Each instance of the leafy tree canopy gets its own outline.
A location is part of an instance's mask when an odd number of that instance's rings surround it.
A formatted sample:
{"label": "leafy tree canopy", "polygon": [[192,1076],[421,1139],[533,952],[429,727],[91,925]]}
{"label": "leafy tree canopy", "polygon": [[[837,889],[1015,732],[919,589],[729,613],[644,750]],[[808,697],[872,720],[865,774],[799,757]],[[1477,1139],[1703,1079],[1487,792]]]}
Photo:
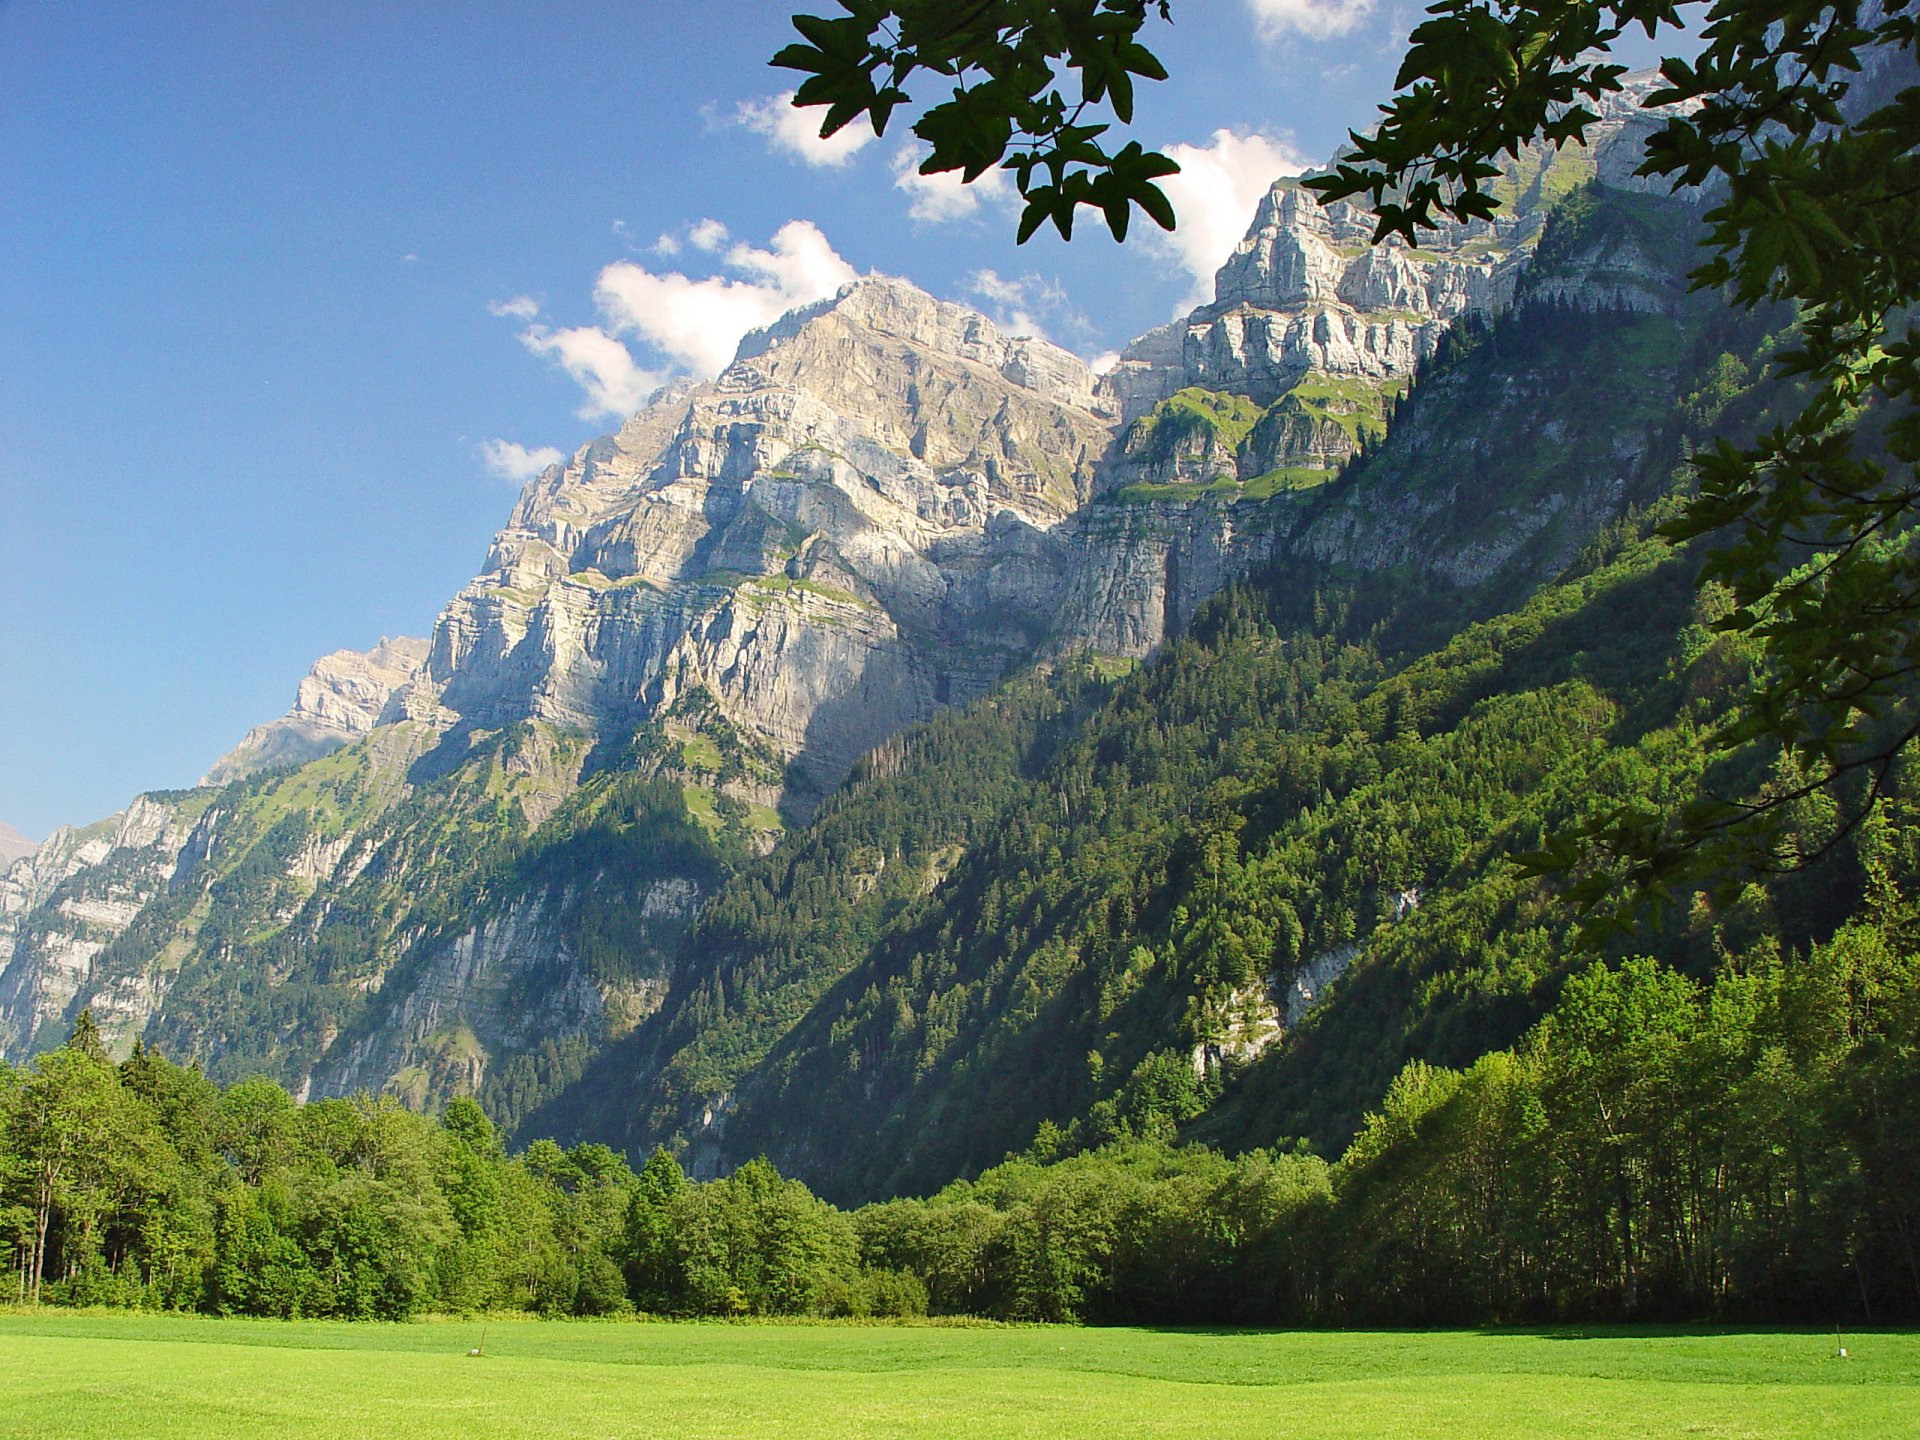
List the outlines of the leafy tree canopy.
{"label": "leafy tree canopy", "polygon": [[[953,81],[951,97],[927,108],[912,128],[930,147],[921,173],[959,170],[969,183],[997,165],[1011,170],[1026,204],[1018,231],[1023,242],[1049,221],[1067,238],[1081,205],[1099,209],[1116,239],[1124,239],[1135,204],[1165,229],[1174,228],[1174,211],[1156,181],[1179,170],[1177,163],[1132,141],[1109,150],[1107,112],[1124,125],[1132,120],[1134,79],[1165,80],[1164,66],[1137,38],[1151,13],[1168,16],[1170,0],[1076,0],[1068,5],[1016,0],[956,4],[935,0],[902,0],[892,4],[842,0],[845,17],[795,16],[803,41],[784,48],[772,63],[806,72],[795,103],[827,106],[823,136],[864,117],[882,134],[896,108],[911,101],[906,83],[922,70]],[[1061,71],[1078,78],[1077,90],[1063,86]]]}

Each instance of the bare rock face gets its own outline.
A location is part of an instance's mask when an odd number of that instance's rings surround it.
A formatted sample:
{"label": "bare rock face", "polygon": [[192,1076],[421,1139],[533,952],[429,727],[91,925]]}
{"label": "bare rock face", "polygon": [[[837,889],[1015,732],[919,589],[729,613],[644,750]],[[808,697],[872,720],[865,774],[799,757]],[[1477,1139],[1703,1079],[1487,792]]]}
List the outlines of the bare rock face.
{"label": "bare rock face", "polygon": [[890,279],[870,278],[745,339],[734,364],[712,383],[665,393],[621,428],[530,483],[479,574],[441,614],[423,666],[395,697],[394,710],[445,727],[496,727],[529,718],[602,735],[627,731],[642,720],[708,708],[767,748],[775,766],[757,797],[804,804],[840,778],[859,753],[940,705],[978,693],[1052,629],[1053,583],[1031,584],[1037,544],[1087,499],[1110,426],[1093,408],[1094,377],[1076,357],[1040,341],[1004,337],[985,318]]}
{"label": "bare rock face", "polygon": [[[83,829],[60,827],[30,855],[15,860],[0,873],[0,1057],[16,1058],[64,1039],[73,1000],[91,985],[95,958],[122,934],[148,903],[165,892],[175,876],[205,799],[156,795],[139,797],[123,812]],[[151,976],[88,994],[104,1039],[129,1045],[160,1001],[160,992]]]}
{"label": "bare rock face", "polygon": [[[1311,375],[1403,385],[1430,355],[1447,325],[1463,314],[1496,312],[1510,306],[1531,263],[1552,200],[1591,179],[1618,191],[1665,192],[1666,185],[1634,177],[1647,137],[1665,118],[1640,106],[1658,81],[1651,72],[1628,78],[1622,91],[1604,101],[1586,147],[1556,151],[1527,149],[1518,157],[1502,157],[1504,205],[1493,220],[1446,224],[1422,235],[1417,250],[1394,236],[1374,246],[1375,214],[1347,201],[1323,206],[1294,178],[1278,180],[1262,201],[1246,236],[1216,274],[1214,301],[1132,343],[1101,382],[1101,399],[1129,423],[1187,387],[1233,392],[1267,405]],[[1595,308],[1664,308],[1648,294],[1663,287],[1657,263],[1603,246],[1565,260],[1566,281],[1542,297]]]}
{"label": "bare rock face", "polygon": [[392,696],[414,676],[426,658],[427,642],[419,638],[383,638],[368,652],[341,650],[323,656],[300,682],[292,709],[282,718],[250,729],[237,746],[214,764],[200,783],[204,785],[223,785],[270,766],[303,763],[326,754],[371,731],[382,718]]}

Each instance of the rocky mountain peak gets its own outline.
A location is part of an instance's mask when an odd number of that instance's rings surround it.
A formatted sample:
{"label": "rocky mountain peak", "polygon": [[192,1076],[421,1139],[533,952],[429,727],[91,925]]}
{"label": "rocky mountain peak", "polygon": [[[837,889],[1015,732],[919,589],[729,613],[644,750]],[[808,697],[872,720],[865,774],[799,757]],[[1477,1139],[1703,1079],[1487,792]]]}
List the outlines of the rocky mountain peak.
{"label": "rocky mountain peak", "polygon": [[913,349],[981,366],[1016,386],[1056,403],[1092,410],[1096,380],[1085,363],[1072,353],[1037,337],[1005,335],[988,317],[961,305],[937,299],[903,279],[873,274],[846,285],[836,296],[812,306],[797,309],[765,329],[752,332],[740,342],[736,366],[773,351],[827,320],[866,334],[878,342],[901,342]]}
{"label": "rocky mountain peak", "polygon": [[[1100,396],[1124,423],[1137,421],[1187,387],[1239,394],[1267,406],[1287,395],[1309,377],[1386,389],[1401,388],[1431,353],[1445,327],[1464,313],[1499,311],[1513,303],[1554,203],[1589,181],[1628,191],[1667,187],[1635,176],[1647,136],[1666,116],[1641,107],[1659,77],[1642,71],[1602,102],[1587,145],[1558,150],[1535,146],[1501,159],[1502,173],[1494,188],[1503,205],[1494,219],[1443,223],[1413,247],[1394,237],[1374,246],[1375,214],[1351,202],[1321,203],[1293,176],[1277,180],[1262,199],[1246,235],[1216,274],[1214,301],[1134,341],[1100,383]],[[1643,255],[1598,252],[1580,257],[1545,295],[1568,303],[1650,309],[1666,302],[1635,277],[1658,269]],[[1596,288],[1590,278],[1604,270],[1610,281]]]}
{"label": "rocky mountain peak", "polygon": [[701,710],[766,748],[757,780],[733,780],[747,798],[768,803],[836,780],[862,749],[947,701],[976,693],[1049,631],[1059,578],[1037,573],[1035,547],[1092,495],[1095,465],[1111,440],[1110,422],[1094,408],[1094,378],[1080,359],[1040,339],[1006,336],[986,317],[889,277],[870,276],[745,338],[733,363],[713,381],[663,391],[624,425],[528,483],[479,574],[441,614],[423,667],[395,701],[398,712],[456,733],[532,719],[591,734],[623,734],[642,720]]}

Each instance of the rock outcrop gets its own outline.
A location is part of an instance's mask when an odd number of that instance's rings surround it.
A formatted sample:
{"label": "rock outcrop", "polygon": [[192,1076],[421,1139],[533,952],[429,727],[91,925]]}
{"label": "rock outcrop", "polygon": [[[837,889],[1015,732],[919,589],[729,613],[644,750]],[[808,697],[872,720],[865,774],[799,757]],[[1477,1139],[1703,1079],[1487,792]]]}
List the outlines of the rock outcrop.
{"label": "rock outcrop", "polygon": [[1039,341],[1003,337],[986,319],[891,279],[869,278],[744,340],[737,361],[712,383],[666,393],[621,428],[529,483],[482,571],[441,614],[424,665],[393,701],[397,711],[458,733],[534,719],[596,735],[623,737],[643,721],[710,714],[751,740],[765,763],[731,783],[741,796],[803,812],[870,746],[943,705],[977,695],[1055,627],[1052,532],[1087,499],[1110,426],[1094,409],[1094,377],[1073,355]]}
{"label": "rock outcrop", "polygon": [[[1647,136],[1662,120],[1641,103],[1658,82],[1651,72],[1629,77],[1622,91],[1603,101],[1587,147],[1553,151],[1528,146],[1518,157],[1504,157],[1498,190],[1507,204],[1493,220],[1452,223],[1422,234],[1418,249],[1393,236],[1374,246],[1372,213],[1345,201],[1321,206],[1296,178],[1279,179],[1262,200],[1246,236],[1216,274],[1214,301],[1128,345],[1102,383],[1102,394],[1126,422],[1137,420],[1182,389],[1195,387],[1244,395],[1264,405],[1287,394],[1309,375],[1403,384],[1430,355],[1447,326],[1464,313],[1502,310],[1512,303],[1554,202],[1587,181],[1650,193],[1666,187],[1634,176]],[[1643,257],[1600,251],[1566,260],[1569,275],[1619,270],[1630,292],[1630,276],[1653,277],[1659,268]],[[1566,299],[1611,304],[1615,294],[1604,287]]]}
{"label": "rock outcrop", "polygon": [[104,1037],[130,1044],[157,1008],[164,992],[164,976],[144,973],[113,984],[97,984],[94,961],[191,862],[190,841],[206,802],[204,794],[140,796],[123,812],[83,829],[59,827],[36,850],[0,870],[0,1057],[15,1059],[63,1039],[77,996],[93,1007]]}
{"label": "rock outcrop", "polygon": [[250,729],[238,745],[214,763],[200,784],[222,786],[271,766],[302,764],[329,753],[372,730],[384,718],[393,695],[413,678],[426,658],[427,642],[419,638],[383,638],[368,652],[340,650],[322,657],[298,686],[295,703],[285,716]]}

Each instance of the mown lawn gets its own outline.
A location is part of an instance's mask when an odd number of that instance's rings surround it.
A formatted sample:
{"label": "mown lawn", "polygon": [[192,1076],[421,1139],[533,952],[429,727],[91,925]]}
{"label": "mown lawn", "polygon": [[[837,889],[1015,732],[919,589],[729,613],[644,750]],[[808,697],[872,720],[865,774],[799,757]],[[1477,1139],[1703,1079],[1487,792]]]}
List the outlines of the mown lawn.
{"label": "mown lawn", "polygon": [[481,1336],[480,1322],[441,1321],[395,1326],[43,1313],[0,1313],[0,1435],[102,1437],[733,1437],[1362,1437],[1366,1440],[1523,1437],[1920,1437],[1920,1334],[1849,1335],[1850,1359],[1836,1359],[1832,1333],[1598,1330],[1420,1333],[1274,1333],[1067,1329],[488,1322],[482,1359],[465,1355]]}

